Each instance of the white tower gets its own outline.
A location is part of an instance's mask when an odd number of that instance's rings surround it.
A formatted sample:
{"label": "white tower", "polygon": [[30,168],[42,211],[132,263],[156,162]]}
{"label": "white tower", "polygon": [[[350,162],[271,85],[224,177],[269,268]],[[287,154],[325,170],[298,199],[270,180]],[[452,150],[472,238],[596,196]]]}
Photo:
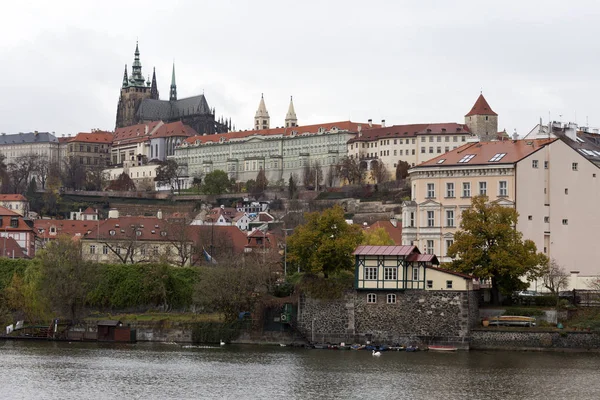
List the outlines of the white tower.
{"label": "white tower", "polygon": [[298,126],[296,113],[295,113],[292,96],[290,98],[290,102],[287,114],[286,113],[285,123],[285,127],[293,127]]}
{"label": "white tower", "polygon": [[269,129],[270,125],[270,119],[269,114],[266,108],[263,95],[261,93],[261,98],[258,109],[257,109],[254,120],[254,129],[258,130],[263,129]]}

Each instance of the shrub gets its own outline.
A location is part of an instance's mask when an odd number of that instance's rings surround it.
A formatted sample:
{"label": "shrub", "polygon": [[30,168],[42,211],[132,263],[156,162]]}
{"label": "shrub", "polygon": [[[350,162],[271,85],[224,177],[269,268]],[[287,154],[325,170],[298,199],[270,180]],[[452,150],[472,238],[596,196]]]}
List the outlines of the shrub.
{"label": "shrub", "polygon": [[503,315],[512,316],[542,316],[545,314],[543,310],[532,308],[510,308],[506,309]]}

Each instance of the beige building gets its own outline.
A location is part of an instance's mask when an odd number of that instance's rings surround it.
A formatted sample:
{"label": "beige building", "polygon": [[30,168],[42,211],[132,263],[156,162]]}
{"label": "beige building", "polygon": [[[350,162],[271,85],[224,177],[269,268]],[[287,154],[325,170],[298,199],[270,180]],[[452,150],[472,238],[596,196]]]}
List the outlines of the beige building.
{"label": "beige building", "polygon": [[113,139],[113,132],[93,131],[89,133],[80,132],[74,137],[68,139],[66,156],[75,158],[76,162],[89,168],[94,167],[102,168],[110,164],[110,150]]}
{"label": "beige building", "polygon": [[6,157],[4,161],[7,165],[13,162],[20,157],[34,155],[41,157],[49,162],[54,162],[59,161],[59,142],[53,133],[35,131],[35,132],[12,134],[0,134],[0,153]]}
{"label": "beige building", "polygon": [[[568,271],[577,271],[586,275],[600,275],[600,271],[593,261],[600,258],[600,249],[595,243],[595,230],[600,224],[600,214],[594,211],[600,200],[600,187],[599,178],[600,148],[563,136],[559,138],[469,143],[409,170],[412,187],[412,200],[403,203],[403,244],[415,244],[429,254],[440,254],[440,262],[450,261],[446,252],[453,242],[453,236],[460,225],[462,211],[470,207],[472,196],[483,194],[488,196],[491,201],[516,208],[519,215],[517,229],[523,233],[524,238],[533,240],[539,250],[554,259]],[[572,249],[575,242],[578,250]]]}
{"label": "beige building", "polygon": [[[436,256],[432,254],[421,254],[417,247],[412,245],[404,245],[400,246],[360,246],[354,251],[355,261],[355,286],[357,290],[368,290],[374,293],[366,298],[371,303],[377,302],[377,291],[414,290],[443,290],[464,291],[473,289],[473,278],[467,275],[453,272],[438,268],[439,263]],[[391,300],[388,293],[387,302],[396,302]]]}
{"label": "beige building", "polygon": [[19,194],[0,194],[0,206],[12,211],[22,216],[27,217],[29,210],[29,201],[23,195]]}

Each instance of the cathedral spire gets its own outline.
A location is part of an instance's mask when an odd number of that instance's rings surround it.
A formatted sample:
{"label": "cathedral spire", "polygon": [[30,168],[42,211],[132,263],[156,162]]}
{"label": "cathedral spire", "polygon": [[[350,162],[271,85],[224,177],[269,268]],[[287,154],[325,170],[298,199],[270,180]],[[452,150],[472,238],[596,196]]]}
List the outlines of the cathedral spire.
{"label": "cathedral spire", "polygon": [[125,63],[125,68],[124,73],[122,86],[125,87],[129,86],[128,85],[128,75],[127,66]]}
{"label": "cathedral spire", "polygon": [[257,109],[254,120],[254,127],[256,130],[263,129],[269,129],[270,121],[270,117],[265,105],[264,98],[263,94],[261,94],[261,98],[258,109]]}
{"label": "cathedral spire", "polygon": [[288,111],[286,115],[285,122],[285,126],[288,127],[292,127],[297,126],[297,118],[294,107],[293,103],[293,99],[291,95],[290,97],[290,101]]}
{"label": "cathedral spire", "polygon": [[169,100],[172,101],[176,101],[177,99],[176,79],[175,78],[175,66],[173,62],[172,75],[172,77],[170,89],[170,96]]}
{"label": "cathedral spire", "polygon": [[150,97],[151,99],[158,100],[159,98],[159,93],[157,87],[156,75],[155,68],[153,68],[153,73],[151,86]]}
{"label": "cathedral spire", "polygon": [[144,86],[145,80],[142,73],[142,66],[140,60],[140,55],[138,43],[136,40],[136,48],[134,54],[134,61],[132,67],[132,80],[135,86]]}

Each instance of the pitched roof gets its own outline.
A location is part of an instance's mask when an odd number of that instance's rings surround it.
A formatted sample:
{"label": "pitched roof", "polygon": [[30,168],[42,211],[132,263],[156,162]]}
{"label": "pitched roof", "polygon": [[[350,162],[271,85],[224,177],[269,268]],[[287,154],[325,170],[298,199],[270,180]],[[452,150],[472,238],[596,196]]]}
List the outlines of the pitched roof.
{"label": "pitched roof", "polygon": [[11,237],[7,237],[0,241],[0,255],[2,255],[11,258],[29,258],[23,251],[23,250],[20,246],[16,240]]}
{"label": "pitched roof", "polygon": [[230,240],[233,247],[233,251],[237,254],[242,254],[247,243],[247,237],[245,233],[240,230],[237,226],[233,225],[226,226],[218,225],[188,225],[186,228],[188,235],[191,241],[194,241],[195,245],[199,247],[204,246],[209,246],[213,239],[216,245],[224,238],[228,238]]}
{"label": "pitched roof", "polygon": [[0,201],[27,201],[27,197],[26,199],[22,194],[0,194]]}
{"label": "pitched roof", "polygon": [[7,145],[27,143],[58,143],[58,139],[52,134],[47,132],[28,132],[30,133],[7,134],[0,135],[0,145]]}
{"label": "pitched roof", "polygon": [[[1,219],[0,226],[0,230],[5,231],[33,231],[33,228],[27,224],[21,215],[5,208],[0,206],[0,215]],[[16,220],[18,221],[16,228],[11,225],[12,220]]]}
{"label": "pitched roof", "polygon": [[428,262],[439,266],[439,262],[437,258],[434,254],[425,254],[411,253],[406,259],[407,261],[414,262]]}
{"label": "pitched roof", "polygon": [[156,121],[152,122],[133,125],[116,129],[114,136],[113,143],[118,145],[120,144],[133,143],[148,140],[149,136],[153,133],[156,128],[164,123],[161,121]]}
{"label": "pitched roof", "polygon": [[17,216],[21,217],[21,215],[15,212],[4,207],[0,206],[0,216]]}
{"label": "pitched roof", "polygon": [[86,234],[86,238],[93,239],[99,238],[102,240],[122,240],[155,241],[162,241],[174,239],[174,231],[167,220],[156,217],[127,216],[116,218],[111,218],[98,222],[92,220],[92,230]]}
{"label": "pitched roof", "polygon": [[365,142],[388,138],[395,139],[407,137],[415,137],[421,135],[446,135],[467,134],[471,133],[467,125],[450,122],[451,123],[428,123],[401,125],[395,125],[386,127],[374,128],[364,132],[360,136],[350,139],[347,143],[360,142]]}
{"label": "pitched roof", "polygon": [[467,279],[475,279],[475,277],[470,275],[461,273],[459,272],[453,271],[446,269],[438,267],[428,267],[428,268],[446,273],[457,276]]}
{"label": "pitched roof", "polygon": [[90,207],[89,207],[83,211],[82,214],[90,215],[94,215],[97,214],[97,211]]}
{"label": "pitched roof", "polygon": [[[59,236],[63,235],[75,238],[81,237],[90,232],[97,227],[98,221],[67,220],[44,219],[34,220],[34,228],[38,237],[42,239],[53,239]],[[55,228],[55,232],[51,234],[50,230],[53,226]]]}
{"label": "pitched roof", "polygon": [[398,256],[407,256],[415,252],[419,253],[418,249],[412,245],[388,246],[361,245],[357,247],[353,253],[353,255],[363,255]]}
{"label": "pitched roof", "polygon": [[149,121],[164,120],[172,120],[183,116],[200,115],[206,115],[212,113],[204,95],[199,95],[172,101],[164,100],[144,99],[140,104],[137,114],[140,119]]}
{"label": "pitched roof", "polygon": [[464,117],[470,116],[481,115],[488,115],[497,116],[498,114],[493,111],[482,94],[480,94],[472,108]]}
{"label": "pitched roof", "polygon": [[395,227],[390,220],[384,220],[382,221],[377,221],[373,223],[365,229],[372,229],[370,230],[381,228],[385,230],[396,245],[402,245],[402,227],[401,223],[397,223]]}
{"label": "pitched roof", "polygon": [[89,133],[82,132],[78,133],[75,137],[69,138],[68,142],[98,143],[101,144],[108,144],[112,143],[113,139],[113,132],[98,131]]}
{"label": "pitched roof", "polygon": [[175,122],[167,123],[159,127],[156,132],[152,134],[152,138],[163,137],[187,137],[199,135],[194,129],[180,121]]}
{"label": "pitched roof", "polygon": [[515,140],[468,143],[455,149],[416,166],[413,168],[432,167],[464,166],[504,164],[513,164],[535,152],[557,139]]}
{"label": "pitched roof", "polygon": [[255,136],[259,137],[280,136],[288,136],[310,134],[316,134],[320,132],[326,132],[334,130],[357,133],[360,126],[362,132],[381,126],[374,124],[372,128],[366,123],[357,123],[349,121],[341,121],[335,122],[284,128],[286,127],[259,130],[237,131],[220,134],[204,135],[191,137],[185,140],[185,144],[192,146],[195,145],[210,143],[218,143],[222,141],[229,141],[247,139]]}

